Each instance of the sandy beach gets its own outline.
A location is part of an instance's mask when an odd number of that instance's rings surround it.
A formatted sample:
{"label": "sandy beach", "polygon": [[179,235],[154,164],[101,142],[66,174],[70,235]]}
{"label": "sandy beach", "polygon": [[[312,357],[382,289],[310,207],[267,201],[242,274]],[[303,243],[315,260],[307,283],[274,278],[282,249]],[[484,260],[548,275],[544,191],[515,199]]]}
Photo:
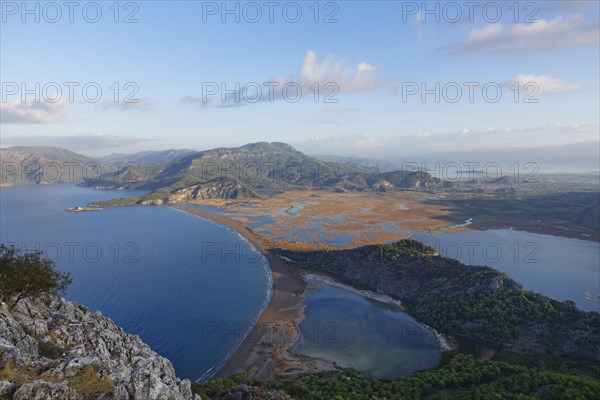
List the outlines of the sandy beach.
{"label": "sandy beach", "polygon": [[399,300],[395,300],[390,296],[367,290],[357,289],[349,285],[338,282],[331,278],[323,275],[313,274],[304,274],[304,279],[309,283],[313,281],[319,283],[323,283],[329,286],[339,288],[362,297],[382,303],[395,305],[400,310],[404,311],[404,308]]}
{"label": "sandy beach", "polygon": [[[230,377],[241,371],[245,371],[249,380],[272,380],[278,378],[289,378],[326,371],[334,371],[339,369],[335,364],[323,359],[296,355],[294,351],[301,338],[299,324],[304,320],[304,297],[311,291],[318,290],[322,284],[340,288],[363,297],[380,302],[394,305],[403,310],[401,302],[388,296],[370,291],[357,289],[326,276],[293,269],[293,262],[277,255],[275,251],[276,246],[238,221],[225,217],[208,213],[198,209],[181,206],[173,206],[173,208],[194,214],[222,225],[234,230],[255,246],[258,251],[266,257],[270,265],[273,282],[273,290],[270,302],[256,323],[231,357],[213,377],[218,378]],[[451,350],[445,337],[434,331],[438,338],[442,352]]]}
{"label": "sandy beach", "polygon": [[229,377],[242,370],[247,372],[249,378],[265,380],[283,376],[293,376],[337,369],[331,363],[321,360],[294,356],[292,349],[301,338],[298,324],[304,319],[303,305],[306,283],[288,267],[286,262],[275,254],[274,248],[269,241],[254,233],[240,222],[224,217],[207,213],[195,208],[173,206],[179,210],[191,213],[233,229],[254,245],[269,261],[273,280],[273,293],[269,304],[233,355],[214,377],[219,378]]}

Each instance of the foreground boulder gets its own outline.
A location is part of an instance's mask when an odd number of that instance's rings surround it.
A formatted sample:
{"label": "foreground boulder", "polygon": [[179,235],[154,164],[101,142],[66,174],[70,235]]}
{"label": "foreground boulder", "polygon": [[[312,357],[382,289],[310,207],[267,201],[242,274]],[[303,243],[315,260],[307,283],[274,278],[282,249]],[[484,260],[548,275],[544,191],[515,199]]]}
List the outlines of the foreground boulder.
{"label": "foreground boulder", "polygon": [[65,400],[86,399],[200,400],[199,396],[191,394],[191,381],[177,379],[171,362],[152,351],[138,336],[127,334],[111,320],[85,307],[58,297],[49,295],[35,300],[23,300],[12,310],[4,303],[0,303],[0,398],[9,400],[56,399]]}

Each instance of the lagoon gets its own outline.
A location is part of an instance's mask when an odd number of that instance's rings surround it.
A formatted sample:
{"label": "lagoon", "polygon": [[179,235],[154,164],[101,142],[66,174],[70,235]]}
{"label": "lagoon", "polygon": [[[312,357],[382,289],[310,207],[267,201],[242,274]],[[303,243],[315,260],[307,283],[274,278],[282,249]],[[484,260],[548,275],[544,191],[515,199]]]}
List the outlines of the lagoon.
{"label": "lagoon", "polygon": [[299,323],[303,338],[295,350],[298,354],[325,359],[345,368],[353,368],[365,375],[376,378],[393,379],[411,374],[417,371],[432,368],[438,364],[441,352],[441,345],[436,334],[428,327],[420,323],[405,313],[395,305],[368,299],[349,290],[332,285],[322,280],[318,280],[318,289],[309,291],[305,300],[305,320]]}

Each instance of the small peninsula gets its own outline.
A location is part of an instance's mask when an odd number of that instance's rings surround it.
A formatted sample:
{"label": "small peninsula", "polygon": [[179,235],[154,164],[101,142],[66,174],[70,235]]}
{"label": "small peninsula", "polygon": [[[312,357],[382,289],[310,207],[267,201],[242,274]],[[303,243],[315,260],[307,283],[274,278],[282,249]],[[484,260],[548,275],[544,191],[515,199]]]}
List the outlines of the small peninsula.
{"label": "small peninsula", "polygon": [[103,209],[101,207],[89,206],[76,206],[78,207],[67,208],[66,211],[73,212],[80,212],[95,211],[99,211]]}

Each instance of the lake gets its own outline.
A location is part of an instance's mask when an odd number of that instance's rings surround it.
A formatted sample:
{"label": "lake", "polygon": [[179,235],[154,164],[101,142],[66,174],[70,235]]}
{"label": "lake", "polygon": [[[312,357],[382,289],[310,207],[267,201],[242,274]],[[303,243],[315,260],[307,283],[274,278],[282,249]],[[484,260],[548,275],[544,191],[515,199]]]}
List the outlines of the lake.
{"label": "lake", "polygon": [[506,273],[526,289],[535,291],[558,300],[573,300],[579,308],[588,311],[600,311],[600,303],[586,298],[582,292],[587,292],[593,295],[600,295],[600,243],[508,229],[493,229],[482,231],[465,231],[452,233],[432,234],[412,232],[411,238],[425,243],[434,248],[441,255],[457,259],[468,265],[488,265]]}
{"label": "lake", "polygon": [[95,310],[99,310],[130,333],[137,334],[158,353],[172,360],[178,376],[195,380],[207,378],[217,371],[239,345],[249,327],[258,317],[270,299],[272,281],[267,260],[236,232],[199,217],[167,207],[127,207],[107,208],[101,211],[67,212],[65,208],[86,205],[91,201],[134,195],[139,193],[116,191],[98,191],[73,185],[25,185],[0,189],[0,241],[29,250],[43,250],[47,257],[55,261],[58,269],[71,273],[73,280],[66,297]]}
{"label": "lake", "polygon": [[305,320],[299,324],[303,338],[295,350],[298,354],[326,359],[346,368],[351,367],[368,376],[379,378],[391,379],[411,374],[417,371],[433,368],[438,364],[441,352],[441,348],[436,335],[427,327],[401,311],[397,306],[368,299],[350,291],[320,281],[318,290],[308,292],[305,302]]}

